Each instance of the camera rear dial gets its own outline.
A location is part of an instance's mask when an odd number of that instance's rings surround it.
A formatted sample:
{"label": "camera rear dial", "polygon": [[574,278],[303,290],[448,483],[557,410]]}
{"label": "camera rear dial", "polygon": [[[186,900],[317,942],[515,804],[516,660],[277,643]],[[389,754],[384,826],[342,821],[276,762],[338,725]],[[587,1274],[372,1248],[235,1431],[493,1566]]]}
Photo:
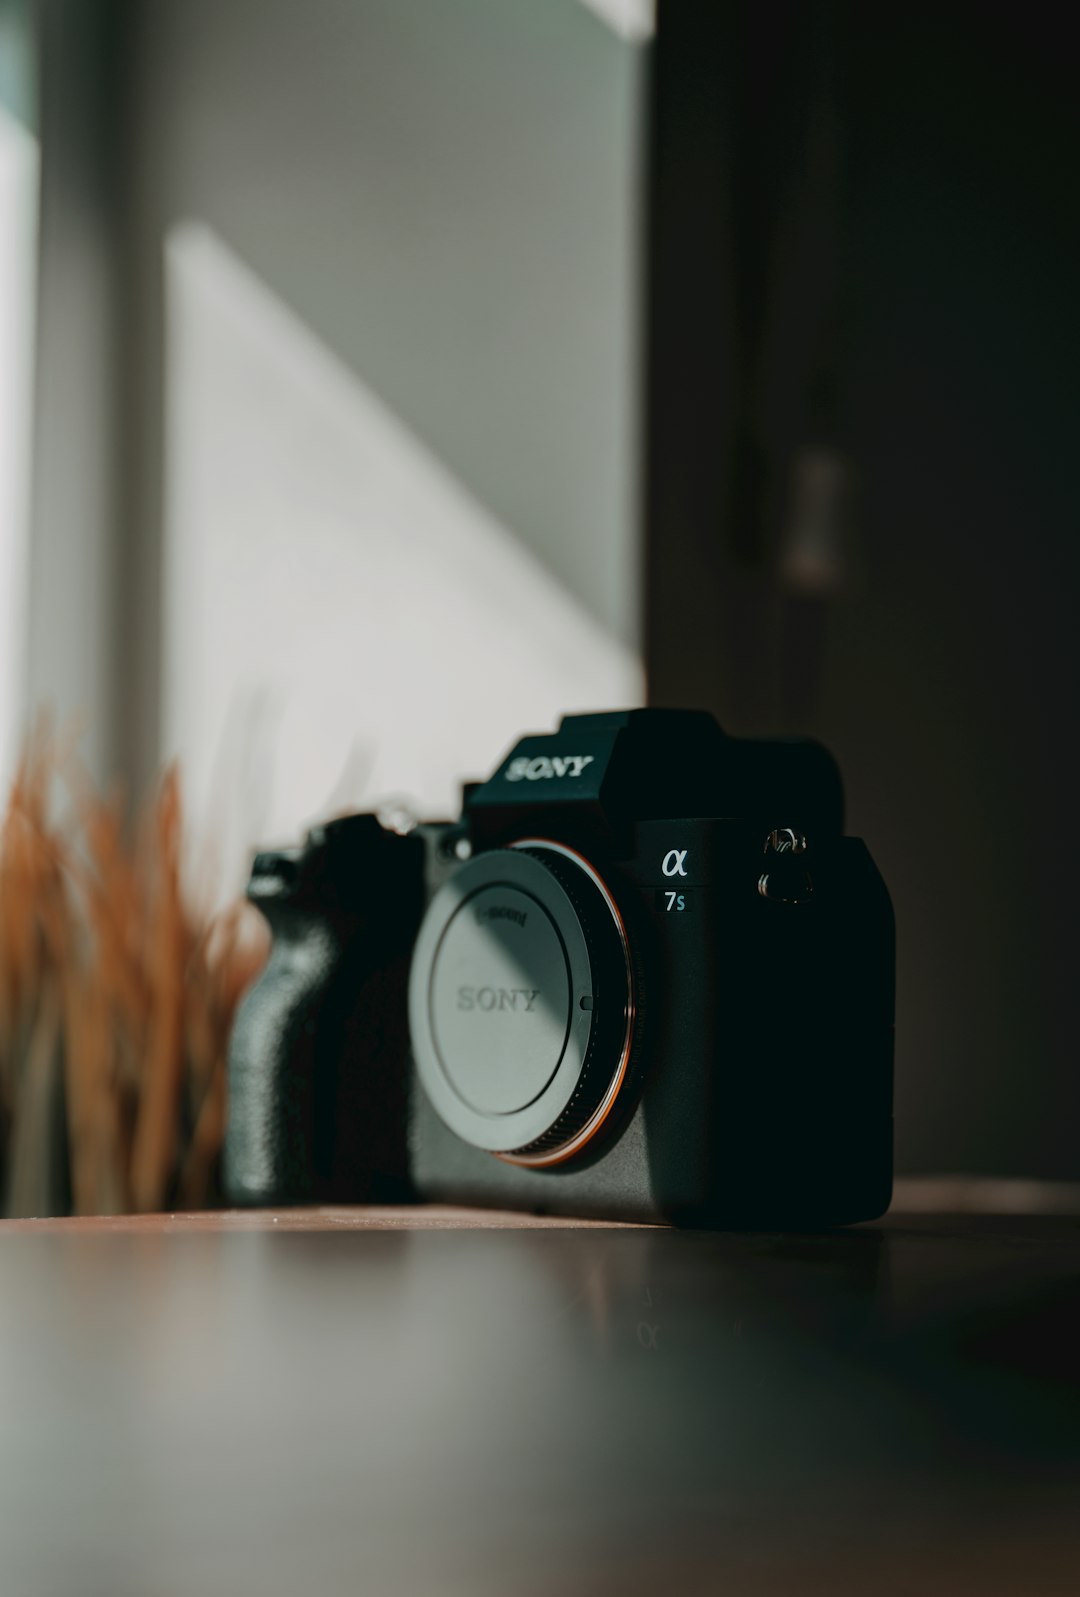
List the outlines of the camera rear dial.
{"label": "camera rear dial", "polygon": [[410,1025],[416,1070],[437,1114],[458,1136],[510,1163],[539,1168],[560,1164],[582,1152],[606,1123],[627,1080],[635,1023],[634,973],[623,917],[606,883],[584,857],[561,843],[526,838],[509,848],[481,853],[465,864],[434,896],[419,932],[410,977]]}

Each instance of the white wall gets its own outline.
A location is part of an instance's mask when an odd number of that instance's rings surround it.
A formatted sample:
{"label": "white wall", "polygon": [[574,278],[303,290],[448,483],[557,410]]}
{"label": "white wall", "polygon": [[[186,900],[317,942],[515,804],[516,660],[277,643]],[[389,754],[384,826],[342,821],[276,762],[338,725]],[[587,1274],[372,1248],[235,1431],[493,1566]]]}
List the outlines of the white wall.
{"label": "white wall", "polygon": [[38,174],[38,143],[0,104],[0,788],[8,782],[23,728],[26,662],[27,561]]}
{"label": "white wall", "polygon": [[455,809],[457,778],[484,774],[521,727],[549,725],[562,710],[640,699],[638,484],[640,210],[647,4],[618,4],[619,32],[574,0],[228,0],[166,0],[120,9],[59,0],[42,8],[44,169],[28,692],[85,723],[84,754],[101,780],[119,772],[144,791],[161,759],[180,754],[193,798],[234,863],[258,837],[289,835],[325,808],[407,791],[426,809]]}
{"label": "white wall", "polygon": [[562,711],[639,702],[644,689],[639,661],[455,477],[350,369],[207,227],[186,223],[171,230],[166,250],[166,374],[163,729],[165,751],[180,758],[195,808],[220,842],[226,887],[234,884],[252,838],[292,837],[303,823],[330,810],[404,793],[426,814],[456,813],[460,777],[485,775],[519,731],[550,726]]}
{"label": "white wall", "polygon": [[212,227],[616,636],[633,646],[639,642],[640,556],[637,530],[641,212],[644,95],[644,49],[571,0],[243,0],[158,0],[139,8],[131,144],[140,276],[159,272],[162,238],[171,226],[193,217]]}

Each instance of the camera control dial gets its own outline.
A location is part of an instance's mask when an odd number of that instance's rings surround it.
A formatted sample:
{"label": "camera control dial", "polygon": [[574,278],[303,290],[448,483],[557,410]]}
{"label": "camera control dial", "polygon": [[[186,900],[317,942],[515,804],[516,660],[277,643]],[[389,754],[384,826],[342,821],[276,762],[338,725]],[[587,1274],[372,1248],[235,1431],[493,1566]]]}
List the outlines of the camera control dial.
{"label": "camera control dial", "polygon": [[509,848],[486,851],[469,860],[433,897],[418,937],[410,979],[410,1025],[416,1070],[435,1111],[457,1136],[509,1162],[538,1167],[560,1163],[580,1152],[604,1124],[626,1079],[634,1025],[634,977],[622,915],[606,884],[584,858],[563,844],[527,838]]}

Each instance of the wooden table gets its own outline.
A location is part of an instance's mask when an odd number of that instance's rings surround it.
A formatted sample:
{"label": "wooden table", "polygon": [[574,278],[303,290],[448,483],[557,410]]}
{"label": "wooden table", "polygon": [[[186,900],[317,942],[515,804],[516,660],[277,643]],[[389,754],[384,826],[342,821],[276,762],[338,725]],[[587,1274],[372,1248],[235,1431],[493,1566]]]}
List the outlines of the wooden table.
{"label": "wooden table", "polygon": [[[0,1592],[5,1597],[145,1597],[355,1594],[696,1594],[1065,1594],[1080,1591],[1080,1223],[1067,1196],[1012,1192],[1023,1216],[927,1213],[932,1190],[915,1187],[884,1224],[825,1236],[692,1234],[658,1228],[573,1225],[447,1210],[336,1210],[0,1225]],[[956,1208],[978,1208],[967,1189],[935,1189]]]}

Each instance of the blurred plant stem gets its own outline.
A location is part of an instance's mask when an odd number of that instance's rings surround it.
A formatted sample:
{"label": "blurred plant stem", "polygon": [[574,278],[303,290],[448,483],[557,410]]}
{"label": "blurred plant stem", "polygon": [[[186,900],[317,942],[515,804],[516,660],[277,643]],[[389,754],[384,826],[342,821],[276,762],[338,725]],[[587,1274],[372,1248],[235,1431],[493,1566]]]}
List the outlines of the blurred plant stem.
{"label": "blurred plant stem", "polygon": [[166,770],[152,799],[129,829],[122,796],[105,799],[93,789],[70,749],[54,739],[44,721],[28,740],[0,826],[0,1184],[6,1213],[99,1213],[203,1206],[215,1200],[217,1165],[226,1115],[226,1049],[235,1006],[266,957],[261,921],[242,903],[212,917],[194,904],[182,878],[185,839],[179,775]]}

